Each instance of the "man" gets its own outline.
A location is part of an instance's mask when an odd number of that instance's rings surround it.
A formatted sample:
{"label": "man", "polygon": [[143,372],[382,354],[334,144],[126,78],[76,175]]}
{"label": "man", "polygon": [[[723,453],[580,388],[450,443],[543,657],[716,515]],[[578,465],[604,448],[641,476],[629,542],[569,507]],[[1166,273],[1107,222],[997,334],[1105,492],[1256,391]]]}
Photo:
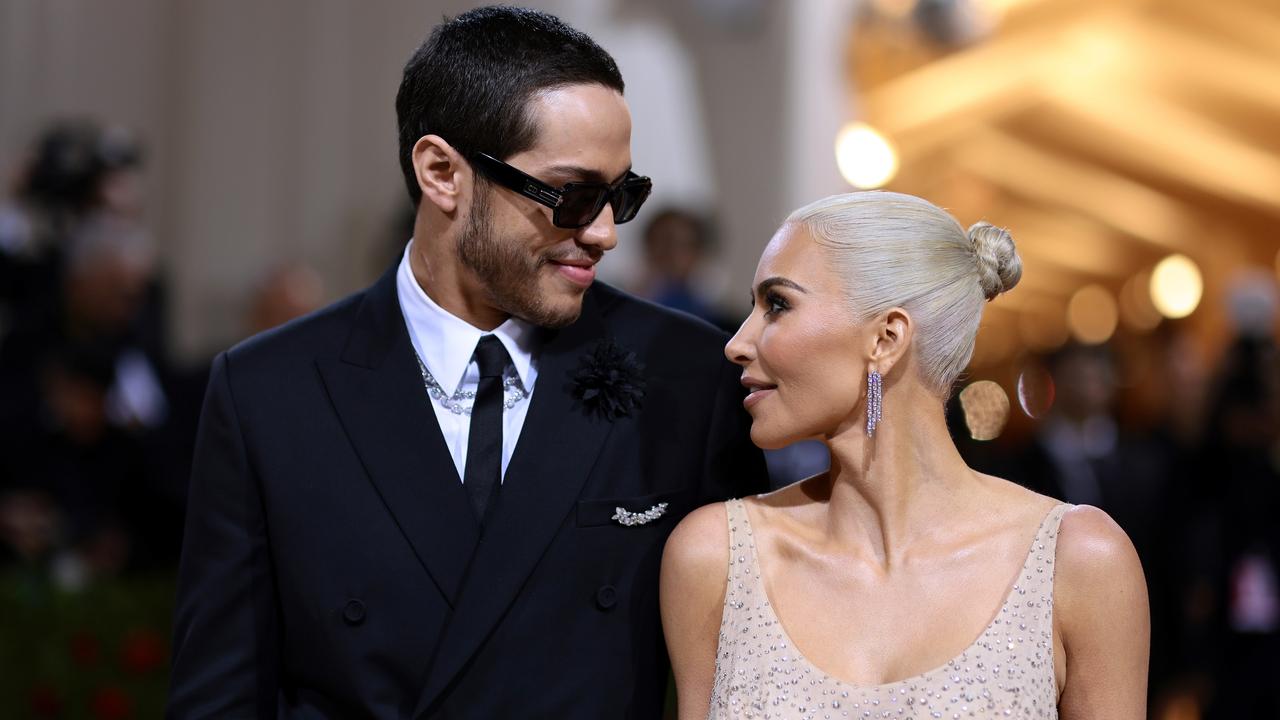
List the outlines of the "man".
{"label": "man", "polygon": [[658,718],[668,676],[655,587],[661,548],[675,522],[701,503],[765,488],[762,457],[749,443],[737,372],[722,359],[723,335],[703,323],[641,302],[594,281],[595,265],[616,243],[615,224],[633,218],[650,184],[630,171],[630,118],[616,64],[592,40],[544,13],[500,7],[474,10],[442,24],[408,62],[397,100],[402,168],[417,209],[413,238],[401,262],[365,292],[222,353],[214,362],[195,461],[178,598],[171,717]]}

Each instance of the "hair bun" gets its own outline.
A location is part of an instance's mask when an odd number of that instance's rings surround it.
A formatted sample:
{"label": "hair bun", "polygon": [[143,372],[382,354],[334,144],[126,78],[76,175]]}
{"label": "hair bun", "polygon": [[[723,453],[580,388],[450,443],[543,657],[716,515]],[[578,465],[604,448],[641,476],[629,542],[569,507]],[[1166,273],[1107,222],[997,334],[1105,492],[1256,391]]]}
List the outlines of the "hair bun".
{"label": "hair bun", "polygon": [[995,226],[982,220],[968,228],[967,234],[976,255],[980,285],[987,300],[991,300],[1001,293],[1009,291],[1019,282],[1022,272],[1021,260],[1017,253],[1013,238],[1007,230]]}

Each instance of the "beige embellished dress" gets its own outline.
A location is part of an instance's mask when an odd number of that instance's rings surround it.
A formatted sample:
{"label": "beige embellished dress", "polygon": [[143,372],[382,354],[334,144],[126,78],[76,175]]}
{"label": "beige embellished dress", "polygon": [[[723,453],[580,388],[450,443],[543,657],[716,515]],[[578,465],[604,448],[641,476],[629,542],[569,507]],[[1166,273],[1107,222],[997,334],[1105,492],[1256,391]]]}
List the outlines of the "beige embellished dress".
{"label": "beige embellished dress", "polygon": [[976,641],[943,666],[901,681],[875,686],[852,685],[827,675],[809,662],[795,647],[783,629],[766,596],[746,507],[740,499],[727,502],[730,550],[729,571],[709,716],[712,720],[753,718],[761,720],[911,718],[961,720],[972,718],[1057,718],[1056,687],[1052,658],[1052,610],[1055,544],[1061,518],[1070,505],[1058,505],[1044,518],[1018,576],[998,612]]}

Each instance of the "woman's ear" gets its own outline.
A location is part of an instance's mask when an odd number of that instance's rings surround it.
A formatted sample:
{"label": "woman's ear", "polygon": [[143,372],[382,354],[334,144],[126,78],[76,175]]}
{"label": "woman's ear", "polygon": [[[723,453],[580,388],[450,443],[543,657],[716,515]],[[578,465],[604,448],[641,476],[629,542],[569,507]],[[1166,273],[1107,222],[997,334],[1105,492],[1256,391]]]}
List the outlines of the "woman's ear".
{"label": "woman's ear", "polygon": [[471,178],[471,168],[456,150],[438,135],[423,135],[414,145],[411,157],[418,185],[423,195],[423,199],[435,205],[442,213],[451,214],[457,209],[464,186],[469,186]]}
{"label": "woman's ear", "polygon": [[871,367],[883,375],[888,375],[892,368],[905,354],[911,343],[914,327],[910,314],[903,308],[893,307],[873,321],[872,347],[870,361]]}

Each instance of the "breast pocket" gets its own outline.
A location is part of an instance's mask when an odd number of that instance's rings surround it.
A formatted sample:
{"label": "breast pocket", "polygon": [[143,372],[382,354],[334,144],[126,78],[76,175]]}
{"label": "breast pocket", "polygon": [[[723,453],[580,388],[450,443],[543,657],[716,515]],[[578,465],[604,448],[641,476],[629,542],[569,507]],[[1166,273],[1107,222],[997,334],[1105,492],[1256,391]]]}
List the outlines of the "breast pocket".
{"label": "breast pocket", "polygon": [[615,498],[596,498],[580,500],[577,504],[576,518],[578,527],[589,527],[611,525],[619,527],[654,527],[672,524],[687,512],[688,491],[674,491],[649,495]]}

